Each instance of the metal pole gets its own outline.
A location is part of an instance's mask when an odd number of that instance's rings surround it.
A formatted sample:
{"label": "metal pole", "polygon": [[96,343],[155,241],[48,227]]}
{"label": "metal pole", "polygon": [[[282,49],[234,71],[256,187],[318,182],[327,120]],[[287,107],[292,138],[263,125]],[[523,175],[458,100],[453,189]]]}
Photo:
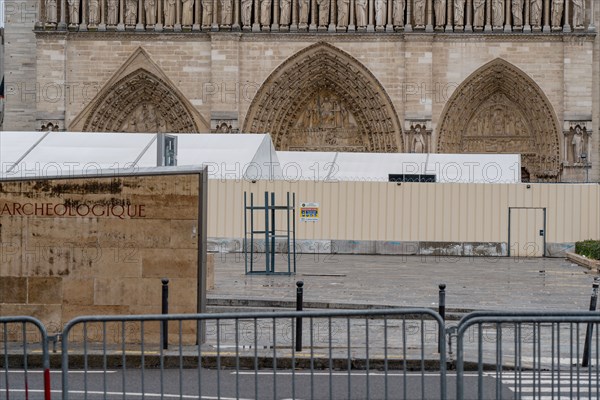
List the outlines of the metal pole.
{"label": "metal pole", "polygon": [[[588,323],[585,342],[583,358],[582,363],[582,367],[587,367],[589,364],[589,360],[591,352],[591,342],[593,330],[593,323]],[[589,311],[595,311],[596,309],[598,294],[598,289],[600,285],[600,277],[595,277],[594,279],[591,298],[590,303]]]}
{"label": "metal pole", "polygon": [[[164,278],[161,279],[162,285],[162,314],[164,315],[168,314],[168,294],[169,288],[168,290],[169,279]],[[168,320],[162,321],[163,341],[163,349],[168,349]]]}
{"label": "metal pole", "polygon": [[[302,349],[302,318],[297,316],[296,321],[296,341],[295,350],[301,353]],[[297,287],[297,298],[296,311],[303,311],[303,285],[304,285],[303,281],[297,281],[296,285]]]}
{"label": "metal pole", "polygon": [[[446,285],[447,284],[443,283],[439,285],[439,303],[438,312],[444,322],[445,322],[445,310],[446,306],[445,301],[445,293]],[[442,351],[441,350],[441,342],[445,340],[445,337],[440,337],[438,343],[438,352]]]}

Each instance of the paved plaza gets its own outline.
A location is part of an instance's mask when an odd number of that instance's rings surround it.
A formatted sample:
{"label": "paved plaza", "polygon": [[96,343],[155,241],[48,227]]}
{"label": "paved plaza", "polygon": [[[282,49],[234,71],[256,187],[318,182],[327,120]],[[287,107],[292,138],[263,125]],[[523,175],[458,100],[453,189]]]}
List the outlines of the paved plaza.
{"label": "paved plaza", "polygon": [[[260,307],[292,307],[296,298],[296,281],[301,280],[305,283],[304,298],[306,307],[325,308],[359,308],[383,306],[412,307],[437,307],[438,297],[438,285],[444,282],[447,286],[446,304],[449,311],[466,312],[473,310],[536,311],[542,310],[555,311],[565,310],[584,311],[588,309],[594,275],[588,270],[573,264],[561,258],[542,258],[524,259],[500,257],[373,256],[325,254],[298,254],[296,275],[246,275],[243,254],[215,254],[215,288],[208,292],[209,304]],[[277,255],[275,271],[287,271],[287,265],[282,255]],[[264,254],[256,256],[255,270],[265,269]]]}

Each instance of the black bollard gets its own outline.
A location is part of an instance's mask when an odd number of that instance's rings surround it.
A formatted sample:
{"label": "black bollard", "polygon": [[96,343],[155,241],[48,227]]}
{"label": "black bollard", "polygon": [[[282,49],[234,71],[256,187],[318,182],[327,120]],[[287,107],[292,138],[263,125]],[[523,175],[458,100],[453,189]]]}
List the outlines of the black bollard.
{"label": "black bollard", "polygon": [[[162,285],[162,314],[164,315],[168,314],[168,286],[169,280],[165,278],[161,279]],[[163,349],[168,349],[168,323],[167,319],[162,321],[163,341]]]}
{"label": "black bollard", "polygon": [[[591,350],[591,342],[593,330],[593,323],[588,323],[585,342],[584,347],[584,351],[582,363],[582,367],[586,367],[589,365],[589,361]],[[594,279],[591,298],[590,303],[589,311],[594,311],[596,310],[598,294],[598,289],[600,285],[600,277],[595,277]]]}
{"label": "black bollard", "polygon": [[[295,350],[301,353],[302,349],[302,318],[297,316],[296,321],[296,339]],[[296,283],[297,289],[297,300],[296,311],[303,311],[303,285],[304,285],[303,281],[299,281]]]}
{"label": "black bollard", "polygon": [[[439,284],[439,303],[438,312],[444,322],[445,322],[445,307],[446,309],[445,294],[446,285],[446,283]],[[444,338],[440,338],[438,344],[438,352],[440,352],[441,348],[441,341],[446,339]]]}

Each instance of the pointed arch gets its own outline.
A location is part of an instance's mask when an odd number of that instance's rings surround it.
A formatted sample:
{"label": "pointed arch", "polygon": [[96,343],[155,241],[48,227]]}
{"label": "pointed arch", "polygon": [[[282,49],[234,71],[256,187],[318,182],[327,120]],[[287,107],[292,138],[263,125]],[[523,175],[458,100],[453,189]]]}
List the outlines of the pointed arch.
{"label": "pointed arch", "polygon": [[209,126],[179,90],[175,86],[142,48],[138,48],[105,85],[90,103],[74,120],[69,129],[73,131],[116,132],[196,132],[209,131]]}
{"label": "pointed arch", "polygon": [[520,153],[523,170],[535,181],[559,181],[561,171],[560,138],[560,128],[552,105],[539,86],[521,70],[512,64],[502,59],[495,59],[474,72],[456,89],[443,110],[437,135],[437,153]]}
{"label": "pointed arch", "polygon": [[402,151],[401,126],[393,105],[383,86],[363,64],[345,52],[329,44],[320,42],[303,49],[280,65],[263,83],[251,103],[243,125],[243,132],[270,132],[277,149],[395,152]]}

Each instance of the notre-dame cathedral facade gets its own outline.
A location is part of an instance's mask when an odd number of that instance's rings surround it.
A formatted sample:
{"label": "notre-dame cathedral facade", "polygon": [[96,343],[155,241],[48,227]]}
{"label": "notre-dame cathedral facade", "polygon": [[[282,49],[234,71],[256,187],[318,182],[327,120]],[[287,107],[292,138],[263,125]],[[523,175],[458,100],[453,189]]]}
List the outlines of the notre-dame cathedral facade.
{"label": "notre-dame cathedral facade", "polygon": [[4,130],[47,130],[150,132],[269,132],[277,149],[323,151],[471,153],[521,153],[523,180],[552,182],[566,181],[599,180],[600,48],[596,27],[600,22],[600,5],[591,0],[28,0],[7,4],[4,42],[6,95]]}

